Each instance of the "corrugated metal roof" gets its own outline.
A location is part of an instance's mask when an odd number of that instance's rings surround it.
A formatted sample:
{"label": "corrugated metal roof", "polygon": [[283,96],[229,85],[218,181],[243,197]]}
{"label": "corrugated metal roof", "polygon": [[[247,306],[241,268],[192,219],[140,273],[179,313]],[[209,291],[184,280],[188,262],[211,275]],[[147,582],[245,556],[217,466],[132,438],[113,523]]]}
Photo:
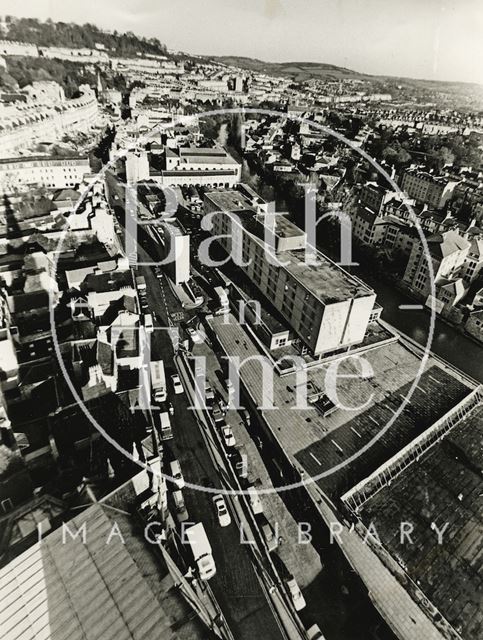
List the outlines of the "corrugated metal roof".
{"label": "corrugated metal roof", "polygon": [[[152,591],[128,550],[117,535],[113,535],[109,545],[107,541],[113,524],[101,506],[96,504],[68,523],[73,533],[86,523],[86,545],[82,542],[80,534],[74,541],[67,534],[63,542],[62,529],[58,529],[0,570],[0,625],[3,640],[98,640],[159,639],[168,640],[177,636],[171,629],[171,621]],[[122,530],[122,535],[126,538],[130,532]]]}

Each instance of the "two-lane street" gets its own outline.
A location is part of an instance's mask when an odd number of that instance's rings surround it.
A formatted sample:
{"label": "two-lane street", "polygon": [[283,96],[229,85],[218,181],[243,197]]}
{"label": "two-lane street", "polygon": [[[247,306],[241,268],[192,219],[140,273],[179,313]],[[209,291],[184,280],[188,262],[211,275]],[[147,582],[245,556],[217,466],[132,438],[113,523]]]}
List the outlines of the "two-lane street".
{"label": "two-lane street", "polygon": [[[251,559],[249,547],[240,542],[240,531],[233,518],[230,526],[222,528],[218,521],[212,499],[213,493],[186,487],[183,491],[190,522],[203,522],[212,549],[217,571],[210,584],[230,628],[238,640],[254,640],[263,628],[263,640],[278,640],[284,636]],[[160,282],[152,267],[142,266],[138,271],[145,277],[146,283],[148,307],[155,317],[155,329],[151,335],[151,358],[164,360],[168,385],[168,401],[173,404],[174,414],[171,418],[174,438],[167,443],[167,451],[180,462],[185,481],[193,485],[218,488],[222,485],[204,442],[193,411],[188,408],[193,403],[186,393],[176,395],[169,380],[171,373],[176,373],[173,344],[168,331],[169,326],[167,314],[168,306],[170,316],[181,317],[186,314],[164,279]],[[153,260],[146,251],[149,244],[139,247],[139,260],[145,262]],[[172,483],[168,482],[168,489],[172,489]],[[178,327],[181,336],[182,328]]]}

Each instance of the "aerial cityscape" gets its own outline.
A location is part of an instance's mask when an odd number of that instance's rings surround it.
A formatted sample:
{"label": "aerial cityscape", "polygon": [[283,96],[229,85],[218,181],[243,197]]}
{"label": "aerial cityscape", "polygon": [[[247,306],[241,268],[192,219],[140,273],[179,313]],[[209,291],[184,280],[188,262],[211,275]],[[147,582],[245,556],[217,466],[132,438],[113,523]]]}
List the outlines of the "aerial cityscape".
{"label": "aerial cityscape", "polygon": [[366,0],[186,1],[185,7],[170,1],[42,2],[2,5],[0,21],[0,634],[1,640],[474,640],[483,637],[483,78],[483,6],[472,0]]}

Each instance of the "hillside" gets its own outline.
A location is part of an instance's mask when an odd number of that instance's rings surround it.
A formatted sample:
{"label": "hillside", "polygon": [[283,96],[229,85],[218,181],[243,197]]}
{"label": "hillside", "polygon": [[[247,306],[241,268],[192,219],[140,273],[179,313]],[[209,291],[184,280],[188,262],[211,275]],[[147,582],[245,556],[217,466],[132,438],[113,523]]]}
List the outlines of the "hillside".
{"label": "hillside", "polygon": [[100,45],[114,55],[133,57],[139,54],[166,55],[166,46],[155,38],[144,38],[131,33],[106,32],[91,24],[78,25],[73,23],[55,22],[48,20],[44,22],[30,18],[18,18],[7,15],[6,24],[6,30],[2,37],[6,39],[32,43],[38,46],[54,46],[78,48],[93,48]]}
{"label": "hillside", "polygon": [[214,61],[269,75],[291,77],[294,81],[299,82],[310,80],[311,78],[328,80],[332,79],[337,80],[344,78],[363,78],[367,76],[346,68],[324,63],[304,62],[286,62],[280,63],[266,62],[256,59],[238,56],[223,56],[212,58]]}

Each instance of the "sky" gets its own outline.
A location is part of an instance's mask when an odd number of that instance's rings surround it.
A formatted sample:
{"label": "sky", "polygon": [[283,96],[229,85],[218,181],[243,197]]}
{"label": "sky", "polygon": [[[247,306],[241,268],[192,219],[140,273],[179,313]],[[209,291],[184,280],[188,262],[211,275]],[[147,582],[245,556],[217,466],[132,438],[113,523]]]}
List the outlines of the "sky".
{"label": "sky", "polygon": [[149,37],[156,37],[170,49],[205,55],[231,55],[246,56],[274,62],[305,61],[329,63],[367,73],[429,79],[477,82],[483,84],[483,0],[1,0],[1,14],[24,16],[80,23],[91,22],[102,28],[130,32]]}

